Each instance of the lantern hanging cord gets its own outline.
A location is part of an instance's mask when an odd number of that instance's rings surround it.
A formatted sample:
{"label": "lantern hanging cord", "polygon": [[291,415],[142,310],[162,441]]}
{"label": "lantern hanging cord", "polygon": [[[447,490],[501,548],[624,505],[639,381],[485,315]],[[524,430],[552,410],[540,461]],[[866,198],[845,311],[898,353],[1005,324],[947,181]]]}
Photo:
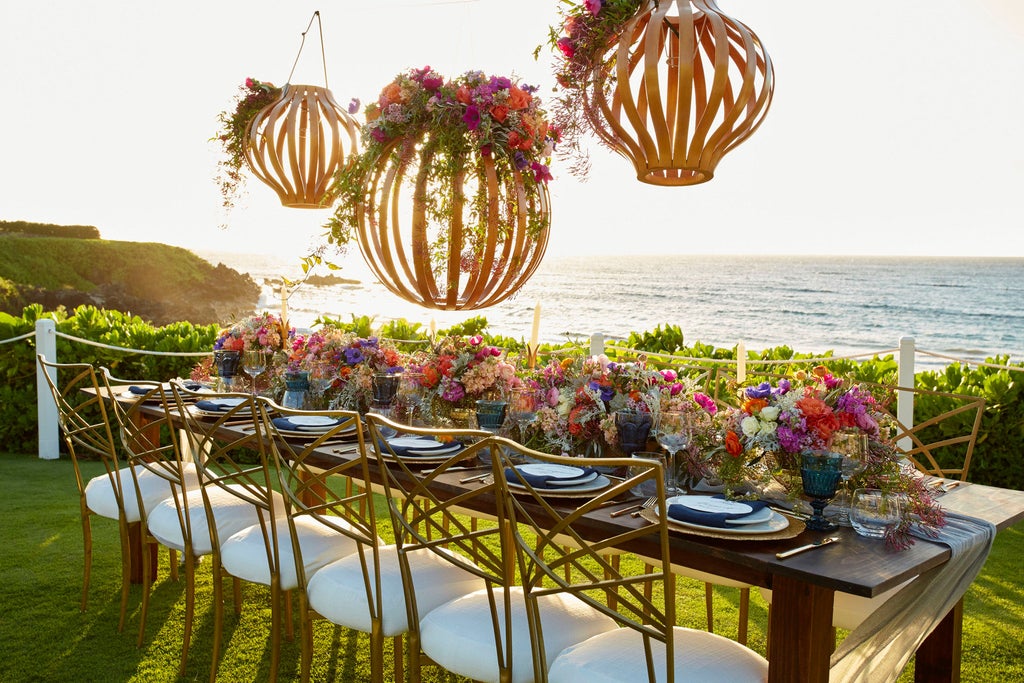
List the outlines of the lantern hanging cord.
{"label": "lantern hanging cord", "polygon": [[306,29],[302,32],[300,46],[287,81],[290,84],[304,45],[306,36],[312,25],[314,19],[317,21],[319,30],[324,77],[324,85],[325,89],[329,89],[327,78],[326,60],[323,39],[322,24],[319,11],[315,10]]}

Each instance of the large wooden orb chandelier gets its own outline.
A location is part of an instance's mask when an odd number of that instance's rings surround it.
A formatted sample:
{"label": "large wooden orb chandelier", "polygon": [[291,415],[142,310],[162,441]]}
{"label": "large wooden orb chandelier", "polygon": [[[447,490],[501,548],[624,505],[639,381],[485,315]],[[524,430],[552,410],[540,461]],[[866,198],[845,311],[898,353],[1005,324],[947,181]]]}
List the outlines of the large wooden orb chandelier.
{"label": "large wooden orb chandelier", "polygon": [[[435,152],[429,132],[420,139],[397,139],[377,158],[367,178],[367,201],[356,208],[358,224],[356,234],[363,257],[383,285],[396,295],[424,307],[445,310],[472,310],[489,307],[507,299],[526,283],[540,264],[548,243],[550,227],[550,206],[547,185],[526,183],[518,170],[499,176],[493,157],[470,149],[462,161],[463,171],[450,178],[439,180],[433,165],[452,161]],[[444,207],[443,213],[431,207]]]}
{"label": "large wooden orb chandelier", "polygon": [[[258,112],[248,124],[243,145],[243,155],[252,173],[276,192],[284,206],[294,208],[328,208],[333,200],[330,189],[334,176],[358,150],[358,124],[353,116],[339,106],[327,86],[326,62],[323,50],[322,24],[320,28],[321,50],[324,66],[324,87],[291,84],[292,71],[279,99]],[[321,21],[317,10],[302,35],[302,45],[313,20]],[[300,44],[296,64],[303,48]]]}
{"label": "large wooden orb chandelier", "polygon": [[643,0],[637,14],[625,24],[617,42],[611,45],[604,59],[607,66],[595,66],[585,105],[585,117],[603,142],[633,162],[639,181],[658,185],[693,185],[710,180],[721,157],[747,139],[758,127],[769,109],[774,83],[772,63],[759,38],[744,24],[721,13],[713,0]]}

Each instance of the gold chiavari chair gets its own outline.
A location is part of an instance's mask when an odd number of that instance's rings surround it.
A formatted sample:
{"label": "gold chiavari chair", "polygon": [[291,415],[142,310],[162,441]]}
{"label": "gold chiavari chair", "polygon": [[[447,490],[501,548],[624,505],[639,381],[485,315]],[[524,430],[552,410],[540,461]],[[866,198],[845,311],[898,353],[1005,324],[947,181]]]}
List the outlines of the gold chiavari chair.
{"label": "gold chiavari chair", "polygon": [[[534,645],[534,670],[547,673],[536,678],[554,683],[665,682],[682,681],[701,683],[761,681],[767,680],[767,660],[744,646],[716,634],[676,626],[674,576],[669,555],[669,542],[665,508],[664,471],[659,462],[646,460],[569,458],[534,452],[512,441],[495,438],[497,494],[514,534],[514,552],[525,595]],[[535,463],[587,468],[603,466],[629,468],[625,480],[612,479],[590,496],[559,501],[550,490],[512,479],[514,467],[525,459]],[[612,626],[578,642],[562,646],[554,644],[566,627],[562,624],[549,624],[545,618],[545,603],[554,600],[571,601],[610,619]],[[642,523],[620,524],[620,530],[609,533],[607,524],[595,526],[589,518],[608,516],[602,504],[617,496],[625,496],[636,486],[655,490],[657,504],[645,511]],[[631,545],[644,538],[661,548],[658,558],[647,558],[643,571],[629,572],[637,563],[610,563],[607,549]],[[575,619],[582,610],[574,609]]]}

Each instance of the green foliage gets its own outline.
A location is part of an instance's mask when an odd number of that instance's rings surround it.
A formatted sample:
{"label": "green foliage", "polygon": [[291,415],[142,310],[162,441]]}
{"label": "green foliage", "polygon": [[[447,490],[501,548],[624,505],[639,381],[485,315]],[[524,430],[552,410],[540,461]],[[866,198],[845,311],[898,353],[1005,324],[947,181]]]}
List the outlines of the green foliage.
{"label": "green foliage", "polygon": [[[124,348],[175,353],[211,351],[218,329],[216,325],[198,326],[183,322],[160,327],[152,327],[137,317],[87,306],[78,307],[70,316],[64,311],[44,312],[40,305],[25,308],[21,318],[0,313],[0,341],[34,331],[36,320],[45,317],[53,318],[58,332],[81,339]],[[0,387],[0,441],[13,451],[33,452],[37,449],[36,392],[36,345],[34,337],[26,340],[0,345],[0,373],[5,380]],[[102,348],[57,336],[57,361],[65,363],[81,362],[110,368],[115,376],[128,379],[143,378],[163,381],[176,377],[186,377],[197,361],[196,357],[142,355]]]}
{"label": "green foliage", "polygon": [[76,225],[60,225],[19,221],[0,221],[0,233],[5,233],[52,237],[60,237],[80,239],[100,239],[100,230],[94,226]]}
{"label": "green foliage", "polygon": [[466,320],[462,323],[453,325],[445,330],[438,331],[438,336],[473,336],[478,334],[484,335],[488,326],[488,322],[485,316],[476,316]]}
{"label": "green foliage", "polygon": [[679,326],[666,324],[664,328],[659,324],[654,331],[636,332],[631,332],[625,343],[628,347],[644,351],[670,354],[684,348],[684,334]]}

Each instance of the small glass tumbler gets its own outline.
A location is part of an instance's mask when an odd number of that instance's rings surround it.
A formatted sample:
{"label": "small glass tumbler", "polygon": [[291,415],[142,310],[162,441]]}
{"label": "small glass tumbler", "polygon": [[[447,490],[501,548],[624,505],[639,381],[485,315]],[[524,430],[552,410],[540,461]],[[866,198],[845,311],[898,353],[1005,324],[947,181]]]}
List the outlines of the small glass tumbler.
{"label": "small glass tumbler", "polygon": [[899,496],[894,493],[887,493],[877,489],[857,489],[853,495],[850,513],[850,520],[854,529],[859,535],[870,538],[884,538],[889,529],[900,523],[901,517],[901,509]]}
{"label": "small glass tumbler", "polygon": [[476,400],[476,411],[477,425],[482,429],[493,432],[497,432],[502,426],[506,418],[508,403],[504,401],[490,400]]}
{"label": "small glass tumbler", "polygon": [[[632,454],[632,459],[652,460],[661,463],[664,472],[667,478],[668,471],[667,468],[668,458],[667,454],[663,452],[653,452],[637,451]],[[635,496],[650,497],[657,495],[656,483],[652,481],[647,480],[630,489],[630,493]],[[631,467],[629,474],[633,476],[634,472]]]}

